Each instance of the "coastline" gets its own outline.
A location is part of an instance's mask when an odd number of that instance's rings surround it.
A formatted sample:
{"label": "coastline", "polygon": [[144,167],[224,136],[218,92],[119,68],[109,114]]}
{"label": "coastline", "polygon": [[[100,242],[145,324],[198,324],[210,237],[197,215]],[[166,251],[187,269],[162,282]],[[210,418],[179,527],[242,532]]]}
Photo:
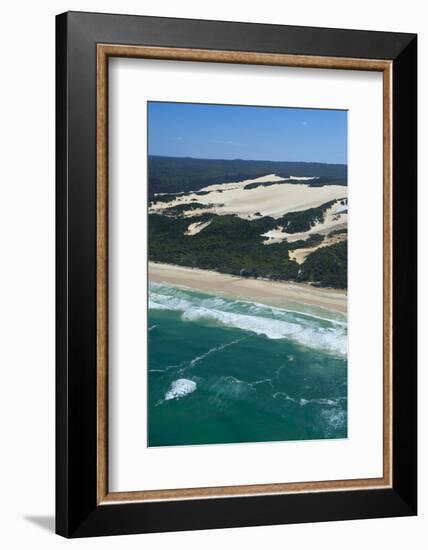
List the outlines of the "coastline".
{"label": "coastline", "polygon": [[320,313],[328,311],[334,314],[347,315],[347,291],[336,289],[316,288],[304,283],[281,282],[238,277],[233,275],[225,274],[212,271],[161,263],[149,262],[149,281],[168,284],[188,289],[240,300],[257,302],[270,306],[288,309],[292,309],[305,313],[309,309],[319,309]]}

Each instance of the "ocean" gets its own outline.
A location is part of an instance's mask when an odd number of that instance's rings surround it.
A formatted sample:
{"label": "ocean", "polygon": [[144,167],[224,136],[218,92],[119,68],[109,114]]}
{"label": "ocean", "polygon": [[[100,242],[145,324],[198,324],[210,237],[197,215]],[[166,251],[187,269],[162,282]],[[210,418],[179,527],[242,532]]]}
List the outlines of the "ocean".
{"label": "ocean", "polygon": [[301,311],[292,311],[252,302],[236,300],[151,282],[149,290],[148,342],[148,446],[216,444],[347,438],[347,316],[307,308]]}

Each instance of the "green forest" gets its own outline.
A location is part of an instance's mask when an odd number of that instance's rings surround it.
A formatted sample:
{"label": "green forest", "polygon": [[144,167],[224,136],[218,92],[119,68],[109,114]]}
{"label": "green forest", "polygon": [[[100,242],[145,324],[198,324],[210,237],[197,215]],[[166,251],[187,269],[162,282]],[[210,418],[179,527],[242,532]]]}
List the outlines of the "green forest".
{"label": "green forest", "polygon": [[308,256],[304,262],[302,272],[300,276],[301,280],[315,283],[330,287],[339,288],[347,288],[347,240],[327,247],[320,248]]}
{"label": "green forest", "polygon": [[176,193],[192,191],[196,191],[208,185],[239,181],[261,177],[267,174],[275,174],[280,177],[285,178],[292,176],[317,177],[317,179],[308,184],[312,186],[329,185],[347,185],[347,166],[343,164],[333,164],[298,162],[285,162],[237,159],[233,160],[209,159],[198,159],[187,157],[173,157],[155,156],[149,155],[148,162],[149,196],[152,200],[155,193]]}
{"label": "green forest", "polygon": [[[285,240],[277,244],[264,245],[261,234],[278,225],[278,220],[266,217],[250,221],[231,215],[220,216],[207,214],[196,217],[168,217],[157,214],[149,214],[149,259],[153,261],[212,270],[244,277],[260,277],[277,280],[305,281],[321,286],[330,286],[338,288],[347,288],[347,241],[319,249],[309,255],[301,266],[289,258],[288,252],[294,249],[313,246],[323,240],[322,235],[314,235],[306,240],[301,240],[290,243]],[[212,222],[202,231],[192,236],[184,235],[189,224],[208,220]]]}
{"label": "green forest", "polygon": [[290,212],[281,217],[276,223],[283,226],[285,231],[288,233],[297,233],[304,232],[309,230],[318,223],[322,223],[324,220],[324,216],[327,210],[339,201],[331,200],[319,206],[302,211]]}

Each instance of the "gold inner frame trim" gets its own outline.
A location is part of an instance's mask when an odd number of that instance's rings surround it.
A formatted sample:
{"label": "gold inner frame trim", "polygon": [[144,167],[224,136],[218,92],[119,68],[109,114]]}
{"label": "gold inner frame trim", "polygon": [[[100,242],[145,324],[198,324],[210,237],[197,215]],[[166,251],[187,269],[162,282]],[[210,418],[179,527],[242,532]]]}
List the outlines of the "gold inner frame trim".
{"label": "gold inner frame trim", "polygon": [[[97,503],[102,506],[111,503],[232,497],[272,494],[384,488],[392,486],[392,270],[392,62],[383,60],[370,60],[355,58],[345,58],[194,49],[98,44],[97,49],[97,222],[97,448]],[[280,66],[372,71],[383,72],[383,476],[379,478],[283,483],[159,490],[147,490],[124,492],[109,492],[108,483],[108,61],[109,57],[120,57]]]}

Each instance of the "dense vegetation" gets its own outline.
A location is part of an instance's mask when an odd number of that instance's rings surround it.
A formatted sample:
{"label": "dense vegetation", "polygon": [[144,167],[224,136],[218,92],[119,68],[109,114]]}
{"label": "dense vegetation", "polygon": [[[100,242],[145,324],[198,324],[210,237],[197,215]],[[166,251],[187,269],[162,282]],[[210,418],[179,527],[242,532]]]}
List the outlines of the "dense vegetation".
{"label": "dense vegetation", "polygon": [[163,213],[164,215],[171,216],[178,216],[183,215],[188,212],[193,210],[210,208],[223,206],[223,204],[216,204],[212,203],[208,204],[204,204],[197,202],[192,202],[190,203],[179,204],[175,206],[167,208]]}
{"label": "dense vegetation", "polygon": [[329,236],[334,236],[342,234],[347,234],[348,231],[347,228],[341,228],[343,229],[338,229],[334,230],[329,233]]}
{"label": "dense vegetation", "polygon": [[[274,181],[258,182],[253,182],[248,184],[243,187],[247,190],[262,187],[267,187],[273,185],[284,183],[293,184],[304,184],[310,187],[322,187],[326,185],[335,185],[346,186],[347,182],[345,178],[338,179],[330,177],[317,177],[316,179],[303,181],[299,180],[288,180],[286,179]],[[284,178],[289,177],[282,174]]]}
{"label": "dense vegetation", "polygon": [[[234,216],[205,215],[201,217],[185,218],[173,218],[151,213],[149,217],[149,259],[153,261],[206,269],[247,277],[261,277],[277,280],[304,280],[327,286],[346,287],[346,243],[345,247],[345,262],[342,261],[341,249],[317,255],[321,250],[326,251],[338,246],[327,247],[310,254],[301,267],[294,261],[289,259],[289,250],[316,245],[324,238],[319,235],[313,235],[308,240],[290,243],[286,241],[265,246],[261,234],[269,230],[277,221],[270,217],[266,217],[250,221]],[[210,225],[191,237],[184,234],[189,224],[206,220],[211,219]],[[309,260],[308,269],[305,268]]]}
{"label": "dense vegetation", "polygon": [[281,184],[279,183],[283,183],[287,180],[277,180],[275,181],[255,182],[250,183],[244,186],[244,190],[249,190],[261,187],[268,187],[274,185]]}
{"label": "dense vegetation", "polygon": [[158,202],[163,203],[167,203],[175,201],[182,194],[178,193],[179,194],[164,194],[154,197],[156,196],[149,196],[151,206],[152,205],[158,203]]}
{"label": "dense vegetation", "polygon": [[304,232],[309,230],[318,223],[323,223],[325,212],[337,202],[336,200],[331,200],[319,206],[302,211],[290,212],[286,214],[278,220],[278,225],[282,225],[287,233],[295,233]]}
{"label": "dense vegetation", "polygon": [[307,248],[315,246],[319,244],[323,241],[324,241],[324,235],[318,234],[312,234],[305,240],[294,241],[292,244],[294,249],[295,248]]}
{"label": "dense vegetation", "polygon": [[155,193],[176,193],[184,191],[193,191],[198,190],[208,185],[256,178],[272,173],[284,178],[290,175],[297,176],[315,177],[324,178],[324,182],[312,183],[310,185],[326,185],[330,183],[341,181],[346,185],[347,177],[347,166],[343,164],[333,164],[294,162],[257,161],[236,159],[237,160],[202,159],[154,156],[149,156],[148,163],[149,194],[152,199]]}
{"label": "dense vegetation", "polygon": [[318,178],[314,180],[310,180],[306,183],[308,183],[310,187],[321,187],[327,185],[336,185],[345,186],[347,185],[347,181],[346,177],[339,178],[329,177],[318,177]]}
{"label": "dense vegetation", "polygon": [[300,280],[311,282],[323,286],[328,286],[338,288],[347,288],[347,242],[346,240],[331,246],[320,248],[309,255],[301,267],[301,271],[299,275]]}
{"label": "dense vegetation", "polygon": [[153,214],[149,218],[149,260],[219,271],[236,275],[251,277],[264,277],[274,279],[296,279],[298,274],[298,264],[288,258],[289,243],[283,243],[266,246],[262,244],[263,238],[259,236],[265,229],[265,219],[257,220],[250,222],[234,216],[214,216],[209,226],[199,233],[188,237],[184,233],[189,223],[202,220],[199,218],[176,219]]}

